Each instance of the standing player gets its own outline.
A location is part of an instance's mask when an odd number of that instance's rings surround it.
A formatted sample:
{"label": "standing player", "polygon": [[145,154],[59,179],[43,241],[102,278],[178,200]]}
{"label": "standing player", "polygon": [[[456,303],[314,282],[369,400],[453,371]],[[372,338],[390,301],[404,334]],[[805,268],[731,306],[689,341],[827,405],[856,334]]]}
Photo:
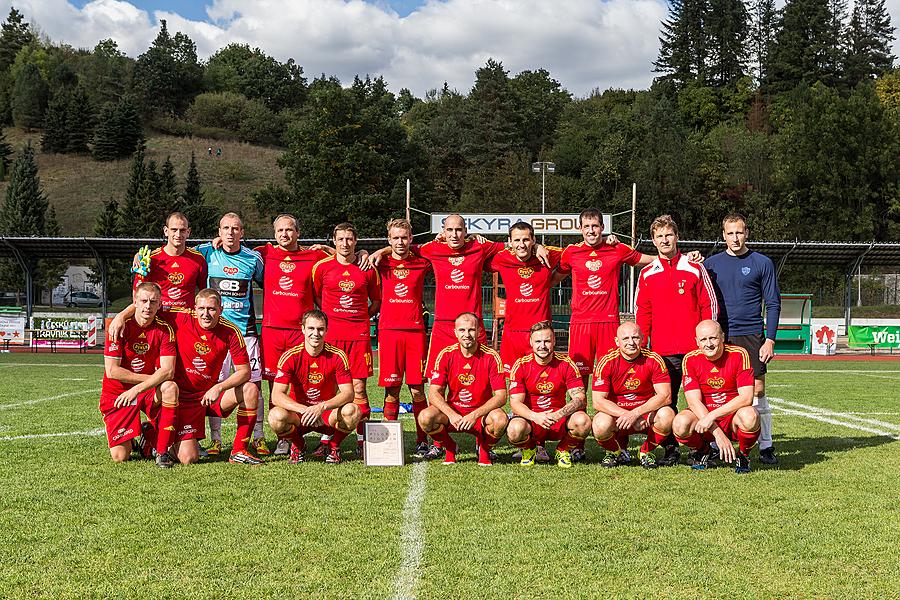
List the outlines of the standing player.
{"label": "standing player", "polygon": [[646,433],[646,439],[640,449],[640,461],[643,468],[651,469],[657,466],[653,451],[672,431],[672,422],[676,412],[670,407],[671,387],[665,361],[659,355],[643,348],[641,330],[635,323],[627,322],[619,326],[615,338],[617,349],[606,355],[598,364],[594,374],[593,387],[593,404],[596,411],[593,422],[593,433],[598,442],[607,452],[602,463],[604,467],[611,468],[628,461],[627,455],[628,439],[631,434]]}
{"label": "standing player", "polygon": [[[716,453],[725,462],[734,462],[736,473],[750,473],[749,452],[759,437],[759,416],[753,405],[754,377],[748,352],[741,347],[725,344],[723,331],[717,321],[705,320],[696,327],[697,350],[686,355],[683,364],[685,394],[689,407],[674,418],[673,430],[679,442],[695,450],[692,468],[703,469],[713,465]],[[712,451],[710,445],[713,440],[717,443],[718,453]],[[731,441],[738,441],[739,448],[736,453]]]}
{"label": "standing player", "polygon": [[417,431],[415,457],[424,458],[429,452],[427,437],[418,422],[418,416],[427,405],[424,391],[426,347],[425,325],[422,304],[425,275],[432,269],[427,260],[410,252],[412,237],[412,226],[406,219],[393,219],[386,224],[391,253],[380,260],[377,267],[382,283],[382,300],[378,324],[379,370],[379,385],[385,389],[384,416],[386,420],[396,420],[399,412],[399,397],[404,376],[411,396]]}
{"label": "standing player", "polygon": [[[774,358],[775,340],[781,309],[780,291],[773,262],[767,257],[748,248],[746,244],[748,233],[745,217],[737,213],[732,213],[723,218],[723,237],[727,246],[726,251],[710,257],[706,264],[721,299],[720,322],[725,330],[727,342],[741,347],[748,351],[754,374],[754,405],[759,413],[761,424],[760,448],[759,453],[760,461],[766,464],[777,464],[772,437],[772,417],[765,390],[765,376],[768,363]],[[764,304],[766,310],[765,329],[760,309]]]}
{"label": "standing player", "polygon": [[192,308],[196,291],[207,286],[207,265],[203,256],[193,248],[187,248],[186,243],[190,235],[190,226],[187,218],[183,213],[173,212],[167,217],[163,231],[167,241],[165,245],[152,251],[149,256],[149,270],[146,275],[136,274],[134,281],[134,288],[146,281],[157,283],[161,289],[161,303],[163,310],[173,307]]}
{"label": "standing player", "polygon": [[325,343],[328,321],[324,311],[310,310],[302,316],[304,343],[286,351],[279,361],[272,394],[274,407],[270,410],[269,423],[280,439],[286,439],[292,442],[289,462],[294,465],[303,462],[305,447],[303,436],[307,431],[318,431],[331,437],[332,444],[326,458],[327,463],[336,464],[341,462],[339,451],[340,442],[358,425],[362,415],[359,406],[353,403],[353,386],[347,356],[340,349]]}
{"label": "standing player", "polygon": [[[129,459],[132,449],[132,441],[141,435],[140,411],[151,416],[160,404],[175,406],[178,400],[178,386],[171,381],[174,374],[176,353],[174,332],[170,326],[156,316],[160,306],[161,290],[155,282],[139,283],[134,293],[135,317],[125,320],[121,339],[107,338],[104,353],[104,373],[99,408],[103,415],[111,457],[116,462],[123,462]],[[160,455],[156,460],[159,467],[171,467],[171,461]]]}
{"label": "standing player", "polygon": [[[671,385],[671,408],[677,413],[678,394],[682,378],[681,366],[685,354],[696,349],[695,328],[700,321],[717,318],[717,301],[709,275],[702,264],[692,261],[678,251],[678,227],[670,215],[662,215],[653,221],[650,228],[651,238],[660,255],[640,271],[635,298],[635,318],[645,340],[649,340],[649,347],[666,362]],[[676,440],[670,435],[663,443],[666,455],[658,462],[665,467],[677,464],[680,457]]]}
{"label": "standing player", "polygon": [[[258,253],[241,245],[244,230],[241,218],[236,213],[226,213],[220,220],[218,234],[222,243],[219,249],[210,242],[200,244],[196,249],[206,259],[208,266],[208,287],[219,292],[222,302],[222,317],[235,324],[243,337],[249,359],[251,382],[259,387],[262,377],[255,309],[253,301],[252,282],[263,285],[263,259]],[[218,454],[222,451],[221,432],[221,419],[217,416],[210,416],[209,423],[212,442],[205,452],[212,455]],[[227,380],[234,366],[234,361],[229,356],[221,366],[220,380]]]}
{"label": "standing player", "polygon": [[506,316],[504,321],[500,352],[506,373],[519,358],[532,354],[533,347],[529,339],[533,332],[531,328],[535,323],[551,320],[550,294],[553,271],[559,263],[562,252],[559,248],[547,247],[549,267],[535,256],[536,240],[533,227],[529,223],[519,222],[509,228],[509,249],[498,252],[485,263],[486,270],[499,273],[506,290]]}
{"label": "standing player", "polygon": [[[279,360],[284,352],[303,343],[301,320],[303,314],[314,308],[314,292],[312,282],[312,269],[315,263],[329,256],[328,251],[301,247],[298,242],[300,229],[294,215],[282,214],[275,218],[273,225],[276,244],[270,243],[253,248],[262,258],[264,264],[263,293],[264,291],[263,320],[260,337],[263,378],[269,382],[271,392]],[[260,407],[255,425],[253,446],[257,454],[264,455],[269,453],[264,437],[262,416],[264,411]],[[289,443],[280,443],[275,454],[288,454]]]}
{"label": "standing player", "polygon": [[[161,410],[157,451],[164,454],[174,436],[172,450],[182,464],[195,463],[199,458],[198,440],[205,437],[204,418],[212,415],[225,419],[237,408],[237,430],[229,462],[253,465],[261,465],[262,461],[248,453],[247,449],[255,421],[259,392],[258,386],[250,381],[251,369],[244,339],[238,327],[220,316],[222,312],[222,301],[218,292],[212,289],[203,289],[196,295],[194,310],[174,309],[165,314],[166,318],[175,330],[177,349],[175,380],[179,389],[177,408],[172,411]],[[224,379],[219,378],[223,366],[229,354],[234,364],[234,372]]]}
{"label": "standing player", "polygon": [[481,320],[476,314],[467,312],[459,315],[455,321],[457,343],[446,347],[438,353],[429,388],[430,406],[420,413],[419,422],[428,435],[440,442],[446,453],[443,464],[456,464],[457,443],[448,435],[453,432],[462,432],[474,434],[478,447],[478,465],[483,466],[492,466],[490,451],[506,431],[508,420],[502,409],[507,399],[506,383],[499,355],[489,347],[479,343]]}
{"label": "standing player", "polygon": [[[522,449],[521,466],[534,466],[537,445],[542,445],[548,440],[559,440],[555,457],[560,468],[571,468],[569,449],[585,439],[590,432],[591,420],[585,411],[586,403],[585,389],[576,365],[569,357],[562,353],[554,352],[555,334],[551,322],[546,320],[534,324],[530,331],[531,353],[516,360],[510,372],[510,406],[515,416],[509,421],[507,436],[511,444]],[[570,399],[566,402],[567,391]]]}
{"label": "standing player", "polygon": [[[347,355],[353,380],[354,400],[361,412],[361,420],[365,421],[371,413],[366,387],[366,379],[373,375],[369,320],[371,316],[378,313],[381,302],[380,278],[376,269],[362,270],[357,264],[356,248],[357,236],[355,227],[349,223],[341,223],[334,228],[333,236],[336,254],[315,264],[312,271],[312,281],[319,305],[330,320],[327,341]],[[362,455],[363,439],[363,422],[357,426],[357,454]],[[336,447],[332,439],[331,446]]]}

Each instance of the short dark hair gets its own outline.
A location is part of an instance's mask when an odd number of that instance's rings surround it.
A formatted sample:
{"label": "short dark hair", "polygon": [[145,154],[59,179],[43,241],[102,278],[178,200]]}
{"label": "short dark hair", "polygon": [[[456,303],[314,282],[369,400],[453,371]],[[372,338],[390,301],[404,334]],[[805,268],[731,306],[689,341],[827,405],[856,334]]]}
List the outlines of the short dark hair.
{"label": "short dark hair", "polygon": [[305,326],[306,321],[310,318],[314,318],[324,322],[327,329],[328,323],[328,318],[325,312],[318,309],[311,309],[304,312],[301,318],[301,326]]}
{"label": "short dark hair", "polygon": [[603,221],[602,214],[599,209],[593,207],[589,207],[581,211],[579,215],[579,222],[587,218],[590,219],[597,219],[602,223]]}
{"label": "short dark hair", "polygon": [[543,320],[545,321],[540,321],[533,324],[530,329],[530,335],[537,332],[547,330],[552,331],[555,336],[555,331],[553,328],[553,323],[549,320]]}
{"label": "short dark hair", "polygon": [[168,227],[171,220],[174,218],[181,220],[183,220],[189,229],[190,225],[189,220],[185,214],[179,211],[174,211],[167,216],[165,222],[165,226]]}
{"label": "short dark hair", "polygon": [[535,237],[535,232],[533,227],[531,224],[524,221],[518,221],[509,228],[509,236],[511,237],[514,230],[526,230],[530,233],[531,237]]}
{"label": "short dark hair", "polygon": [[725,227],[728,223],[740,221],[744,223],[745,228],[748,228],[747,220],[743,214],[736,212],[731,212],[726,215],[723,219],[722,223],[723,231]]}
{"label": "short dark hair", "polygon": [[333,238],[340,231],[348,231],[353,234],[354,238],[358,238],[358,234],[356,229],[354,225],[348,222],[342,222],[335,226],[333,232]]}
{"label": "short dark hair", "polygon": [[150,281],[143,281],[135,287],[134,291],[135,297],[139,291],[150,291],[154,293],[157,297],[161,298],[161,287],[157,283]]}

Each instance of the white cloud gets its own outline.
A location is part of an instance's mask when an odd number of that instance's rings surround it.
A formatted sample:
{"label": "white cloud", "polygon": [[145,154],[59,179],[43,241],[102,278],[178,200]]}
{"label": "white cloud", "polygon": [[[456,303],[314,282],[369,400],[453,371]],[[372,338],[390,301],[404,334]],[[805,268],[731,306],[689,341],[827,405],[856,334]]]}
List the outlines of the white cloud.
{"label": "white cloud", "polygon": [[[571,92],[583,96],[596,87],[647,87],[653,79],[652,64],[657,55],[659,25],[668,10],[666,0],[569,0],[560,3],[543,0],[430,0],[404,18],[380,2],[349,0],[214,0],[205,7],[209,21],[193,21],[172,13],[158,11],[151,14],[121,0],[93,0],[80,9],[65,0],[16,0],[14,4],[54,40],[80,47],[93,47],[101,38],[112,37],[126,53],[135,57],[146,49],[156,34],[158,18],[168,20],[170,32],[183,31],[194,40],[203,59],[231,41],[257,46],[281,60],[293,57],[310,78],[325,72],[347,83],[356,75],[383,75],[394,91],[406,86],[419,95],[446,82],[452,87],[466,93],[474,82],[474,73],[490,56],[500,61],[513,74],[526,69],[545,68]],[[900,14],[900,0],[887,0],[893,18]],[[11,2],[1,1],[5,15]]]}

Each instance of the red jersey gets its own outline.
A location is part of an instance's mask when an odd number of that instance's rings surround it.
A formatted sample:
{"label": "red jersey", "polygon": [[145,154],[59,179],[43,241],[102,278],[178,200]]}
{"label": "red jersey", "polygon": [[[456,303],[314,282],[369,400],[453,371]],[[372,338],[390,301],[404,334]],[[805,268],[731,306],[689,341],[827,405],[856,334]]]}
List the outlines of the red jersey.
{"label": "red jersey", "polygon": [[[121,367],[137,374],[152,375],[159,367],[160,357],[169,356],[176,356],[175,335],[171,326],[163,320],[157,317],[146,327],[141,327],[133,317],[126,320],[119,340],[106,339],[104,357],[118,360]],[[108,378],[104,373],[102,385],[103,393],[117,396],[131,388],[135,385]]]}
{"label": "red jersey", "polygon": [[300,249],[296,251],[287,251],[279,246],[269,243],[253,249],[262,257],[264,264],[264,284],[263,326],[286,329],[295,329],[301,327],[301,319],[303,314],[314,307],[314,293],[311,274],[314,264],[330,255],[326,252],[321,250]]}
{"label": "red jersey", "polygon": [[208,269],[205,258],[198,252],[192,248],[188,248],[179,256],[171,256],[165,251],[164,246],[151,251],[149,272],[147,276],[135,275],[133,289],[145,281],[157,283],[162,290],[161,301],[162,306],[167,309],[172,307],[187,308],[193,308],[196,290],[207,288]]}
{"label": "red jersey", "polygon": [[700,321],[709,319],[716,320],[718,315],[716,296],[710,277],[702,264],[690,261],[678,252],[671,260],[659,257],[642,269],[638,281],[635,303],[635,318],[651,348],[662,356],[682,355],[696,349],[695,328]]}
{"label": "red jersey", "polygon": [[572,281],[572,322],[619,322],[619,283],[622,264],[635,265],[639,263],[642,255],[629,246],[621,243],[613,246],[604,243],[597,247],[592,247],[583,242],[567,246],[563,251],[558,270],[563,273],[571,273]]}
{"label": "red jersey", "polygon": [[425,326],[422,304],[425,275],[432,270],[430,261],[411,253],[404,259],[396,259],[389,255],[379,261],[378,270],[382,283],[382,300],[379,319],[379,329],[404,330],[424,330]]}
{"label": "red jersey", "polygon": [[380,277],[377,270],[373,269],[363,271],[356,264],[344,265],[338,262],[334,255],[315,263],[312,270],[312,278],[315,292],[321,307],[329,318],[327,336],[328,340],[341,340],[369,339],[369,301],[375,302],[381,300]]}
{"label": "red jersey", "polygon": [[213,330],[206,330],[201,327],[193,310],[174,309],[166,313],[165,317],[175,330],[177,346],[177,360],[174,380],[177,384],[182,395],[202,395],[218,382],[223,363],[230,351],[234,366],[249,364],[249,359],[244,339],[237,327],[225,318],[220,318]]}
{"label": "red jersey", "polygon": [[446,386],[449,390],[447,402],[455,411],[463,415],[470,413],[490,400],[495,390],[507,389],[500,356],[491,348],[482,344],[471,357],[464,357],[459,344],[454,344],[441,351],[437,357],[431,380],[431,385]]}
{"label": "red jersey", "polygon": [[510,372],[510,394],[525,394],[525,403],[532,411],[555,411],[566,405],[566,392],[585,387],[575,364],[565,353],[555,352],[547,365],[541,365],[533,354],[519,358],[514,364]]}
{"label": "red jersey", "polygon": [[507,249],[496,254],[485,265],[488,270],[499,273],[506,290],[506,314],[503,328],[520,331],[528,331],[534,323],[551,319],[550,294],[552,273],[559,263],[563,251],[557,248],[548,248],[550,268],[546,267],[534,256],[524,262],[519,259],[512,250]]}
{"label": "red jersey", "polygon": [[683,384],[685,392],[700,389],[703,402],[710,411],[715,409],[735,398],[740,387],[754,386],[754,376],[748,353],[744,348],[735,345],[725,344],[722,356],[715,361],[711,361],[698,349],[687,354],[683,361]]}
{"label": "red jersey", "polygon": [[347,356],[343,351],[326,343],[321,353],[314,357],[310,355],[303,344],[294,347],[285,352],[279,360],[275,383],[290,385],[291,395],[297,402],[308,406],[332,399],[337,395],[339,385],[352,383]]}
{"label": "red jersey", "polygon": [[485,261],[503,249],[505,244],[497,242],[488,242],[482,243],[475,239],[466,241],[463,247],[457,250],[452,249],[444,242],[433,241],[413,248],[421,255],[431,261],[436,281],[435,320],[454,321],[462,312],[472,312],[482,318],[482,275]]}
{"label": "red jersey", "polygon": [[595,368],[592,389],[598,392],[606,392],[608,399],[623,408],[630,410],[643,404],[655,395],[654,384],[671,383],[665,363],[659,354],[642,348],[639,356],[630,362],[617,349],[604,356]]}

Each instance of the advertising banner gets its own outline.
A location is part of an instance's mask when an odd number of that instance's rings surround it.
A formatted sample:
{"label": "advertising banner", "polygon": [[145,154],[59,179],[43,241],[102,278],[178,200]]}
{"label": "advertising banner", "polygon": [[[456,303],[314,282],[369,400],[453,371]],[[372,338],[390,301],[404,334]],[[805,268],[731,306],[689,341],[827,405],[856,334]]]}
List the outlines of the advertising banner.
{"label": "advertising banner", "polygon": [[26,318],[23,316],[8,316],[0,315],[0,342],[4,347],[9,339],[9,345],[24,345],[25,340]]}
{"label": "advertising banner", "polygon": [[[512,225],[518,222],[525,222],[531,224],[535,231],[535,235],[565,235],[580,236],[580,222],[578,214],[461,214],[469,234],[492,235],[500,235],[507,236]],[[431,227],[432,233],[438,233],[443,229],[444,221],[450,213],[432,213],[431,218]],[[603,214],[604,233],[610,233],[612,229],[612,214]]]}
{"label": "advertising banner", "polygon": [[41,348],[51,346],[51,341],[55,341],[55,348],[71,348],[92,347],[96,344],[97,316],[93,315],[81,317],[69,316],[36,316],[31,318],[32,332],[31,346]]}
{"label": "advertising banner", "polygon": [[848,332],[850,346],[861,347],[888,348],[900,349],[900,326],[853,326],[851,325]]}

